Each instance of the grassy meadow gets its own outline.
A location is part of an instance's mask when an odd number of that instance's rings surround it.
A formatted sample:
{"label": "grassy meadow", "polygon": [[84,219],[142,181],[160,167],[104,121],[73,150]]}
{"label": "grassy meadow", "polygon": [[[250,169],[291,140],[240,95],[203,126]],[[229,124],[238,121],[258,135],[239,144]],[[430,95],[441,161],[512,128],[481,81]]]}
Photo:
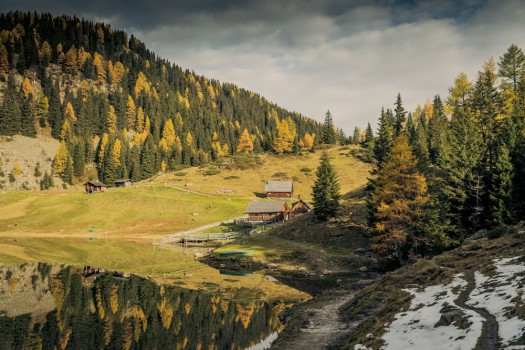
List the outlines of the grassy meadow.
{"label": "grassy meadow", "polygon": [[[194,260],[193,255],[169,250],[158,250],[152,244],[166,234],[195,228],[242,215],[247,204],[252,200],[263,200],[264,180],[279,179],[294,179],[294,195],[307,200],[311,199],[311,187],[315,180],[315,174],[321,151],[286,158],[267,154],[257,157],[240,157],[199,168],[189,168],[161,175],[128,188],[112,189],[106,192],[88,195],[84,194],[82,186],[75,186],[67,190],[34,192],[24,191],[0,191],[0,265],[17,264],[30,261],[55,262],[80,266],[87,265],[104,267],[110,270],[126,271],[194,288],[212,289],[219,285],[237,289],[251,285],[258,290],[272,290],[272,294],[279,295],[298,292],[283,292],[285,286],[277,287],[260,276],[238,279],[225,277],[216,271]],[[327,150],[338,173],[342,194],[365,185],[369,166],[350,154],[350,148],[337,147]],[[254,249],[258,242],[251,242]]]}

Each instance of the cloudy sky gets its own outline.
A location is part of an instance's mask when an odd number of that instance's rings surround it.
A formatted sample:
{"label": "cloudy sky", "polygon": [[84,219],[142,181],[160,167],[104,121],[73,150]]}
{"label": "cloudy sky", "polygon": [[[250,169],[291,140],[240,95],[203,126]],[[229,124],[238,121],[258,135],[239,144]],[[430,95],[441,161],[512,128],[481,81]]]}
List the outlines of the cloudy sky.
{"label": "cloudy sky", "polygon": [[375,124],[382,106],[392,107],[397,93],[401,93],[405,106],[410,111],[438,93],[444,97],[459,72],[465,71],[472,80],[490,56],[497,61],[512,43],[525,49],[525,2],[521,0],[468,0],[464,1],[442,0],[419,1],[381,0],[374,1],[356,0],[191,0],[186,1],[170,0],[157,1],[137,0],[118,1],[98,0],[81,1],[3,0],[0,4],[0,11],[29,10],[75,15],[94,20],[101,20],[135,35],[160,56],[197,73],[255,91],[286,108],[322,121],[329,108],[336,124],[349,133],[356,126],[365,127],[367,122]]}

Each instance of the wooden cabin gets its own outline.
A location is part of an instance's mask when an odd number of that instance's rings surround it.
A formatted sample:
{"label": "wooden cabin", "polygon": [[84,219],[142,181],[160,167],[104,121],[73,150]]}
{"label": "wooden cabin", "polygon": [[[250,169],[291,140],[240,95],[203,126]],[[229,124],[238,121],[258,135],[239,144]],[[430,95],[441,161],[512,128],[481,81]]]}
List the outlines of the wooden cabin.
{"label": "wooden cabin", "polygon": [[244,212],[249,215],[247,221],[252,222],[268,222],[285,221],[288,217],[289,206],[286,202],[282,201],[276,201],[274,202],[250,202],[248,206]]}
{"label": "wooden cabin", "polygon": [[104,192],[107,190],[107,185],[101,182],[93,181],[89,181],[84,184],[85,188],[85,193],[89,193]]}
{"label": "wooden cabin", "polygon": [[293,181],[266,181],[265,187],[265,191],[268,198],[292,198],[293,194]]}
{"label": "wooden cabin", "polygon": [[311,205],[301,199],[299,199],[299,200],[293,203],[289,212],[289,217],[292,218],[296,217],[309,212],[312,210]]}
{"label": "wooden cabin", "polygon": [[129,179],[119,179],[114,181],[114,186],[118,188],[119,187],[129,187],[133,185],[132,181]]}

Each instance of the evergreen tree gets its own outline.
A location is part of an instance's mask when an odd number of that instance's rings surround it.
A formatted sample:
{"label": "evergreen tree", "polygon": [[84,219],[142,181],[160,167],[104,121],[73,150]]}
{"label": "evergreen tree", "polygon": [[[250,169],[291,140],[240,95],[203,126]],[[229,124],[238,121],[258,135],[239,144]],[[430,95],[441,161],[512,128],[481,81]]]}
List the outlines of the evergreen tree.
{"label": "evergreen tree", "polygon": [[403,106],[402,105],[402,101],[400,93],[398,93],[395,105],[396,107],[394,111],[395,112],[394,133],[394,138],[405,132],[406,122],[406,112]]}
{"label": "evergreen tree", "polygon": [[512,193],[512,189],[513,167],[509,155],[509,150],[505,145],[501,145],[498,149],[498,152],[495,163],[494,170],[491,176],[492,183],[489,192],[489,198],[490,204],[488,212],[489,217],[487,221],[489,225],[495,227],[504,225],[512,222],[512,216],[509,209]]}
{"label": "evergreen tree", "polygon": [[518,87],[520,83],[525,70],[525,55],[521,49],[514,44],[512,44],[501,58],[498,64],[499,68],[498,74],[512,83],[513,90],[518,92]]}
{"label": "evergreen tree", "polygon": [[394,132],[394,118],[392,113],[389,109],[385,112],[382,108],[381,114],[378,125],[378,135],[375,144],[375,155],[377,162],[379,169],[389,152],[392,145]]}
{"label": "evergreen tree", "polygon": [[448,122],[441,99],[438,94],[434,99],[433,106],[433,115],[429,122],[429,145],[428,149],[431,162],[435,165],[442,165],[444,159],[447,155],[449,145],[448,144]]}
{"label": "evergreen tree", "polygon": [[0,107],[0,134],[12,136],[20,132],[21,128],[22,112],[20,106],[20,100],[16,85],[15,84],[15,77],[11,74],[9,77],[7,87],[4,93],[3,103]]}
{"label": "evergreen tree", "polygon": [[30,95],[26,98],[21,99],[21,134],[25,136],[32,137],[36,137],[36,133],[35,122],[33,115],[32,108],[32,95]]}
{"label": "evergreen tree", "polygon": [[335,129],[330,111],[327,111],[324,122],[322,130],[321,141],[324,144],[332,145],[336,144],[336,141],[337,137]]}
{"label": "evergreen tree", "polygon": [[335,170],[331,164],[327,153],[323,153],[320,160],[320,164],[316,172],[316,180],[312,189],[314,213],[316,217],[322,220],[326,220],[330,217],[336,216],[339,208],[340,188]]}
{"label": "evergreen tree", "polygon": [[159,171],[156,167],[156,160],[155,158],[157,149],[156,149],[152,135],[150,133],[147,137],[141,151],[140,158],[140,179],[146,179],[156,174]]}

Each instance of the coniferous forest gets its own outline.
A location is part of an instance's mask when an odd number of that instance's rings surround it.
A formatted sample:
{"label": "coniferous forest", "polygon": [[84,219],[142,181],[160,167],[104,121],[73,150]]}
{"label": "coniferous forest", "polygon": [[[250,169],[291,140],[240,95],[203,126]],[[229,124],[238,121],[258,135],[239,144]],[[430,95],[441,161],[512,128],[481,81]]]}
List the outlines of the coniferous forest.
{"label": "coniferous forest", "polygon": [[320,132],[320,124],[297,113],[286,111],[257,94],[230,84],[200,76],[158,57],[135,37],[108,25],[66,16],[55,17],[50,14],[12,12],[0,15],[0,78],[3,96],[0,106],[0,135],[22,135],[34,137],[38,134],[49,134],[61,142],[53,164],[53,173],[69,183],[85,174],[87,167],[95,164],[99,179],[111,185],[116,178],[146,179],[161,171],[173,170],[179,165],[201,165],[227,155],[238,153],[271,151],[278,154],[296,152],[299,147],[311,148]]}
{"label": "coniferous forest", "polygon": [[412,256],[419,256],[456,246],[468,236],[482,229],[488,230],[487,234],[497,236],[499,227],[525,219],[525,53],[513,44],[498,60],[489,59],[471,82],[465,73],[460,73],[455,80],[446,99],[436,96],[413,113],[408,113],[403,107],[401,95],[397,96],[394,110],[383,108],[378,125],[378,135],[364,143],[372,151],[376,162],[369,200],[370,224],[374,234],[374,250],[381,256],[394,256],[402,263]]}

